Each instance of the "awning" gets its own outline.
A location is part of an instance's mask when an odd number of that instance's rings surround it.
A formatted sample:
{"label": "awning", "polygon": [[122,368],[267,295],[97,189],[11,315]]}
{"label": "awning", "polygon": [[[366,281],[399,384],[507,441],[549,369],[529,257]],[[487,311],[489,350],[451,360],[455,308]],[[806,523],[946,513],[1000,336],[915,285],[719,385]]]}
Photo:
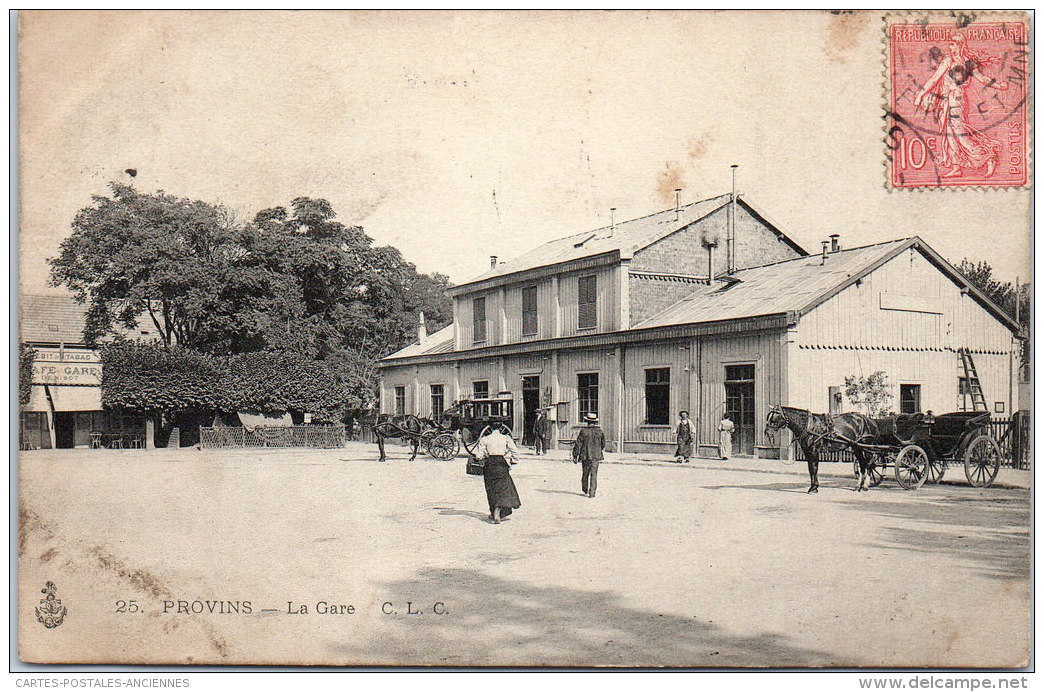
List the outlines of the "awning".
{"label": "awning", "polygon": [[22,411],[29,412],[48,412],[51,410],[47,398],[44,385],[33,385],[31,389],[31,395],[29,403],[26,406],[22,407]]}
{"label": "awning", "polygon": [[101,388],[92,386],[74,386],[44,385],[48,390],[56,412],[83,411],[102,411],[101,394]]}

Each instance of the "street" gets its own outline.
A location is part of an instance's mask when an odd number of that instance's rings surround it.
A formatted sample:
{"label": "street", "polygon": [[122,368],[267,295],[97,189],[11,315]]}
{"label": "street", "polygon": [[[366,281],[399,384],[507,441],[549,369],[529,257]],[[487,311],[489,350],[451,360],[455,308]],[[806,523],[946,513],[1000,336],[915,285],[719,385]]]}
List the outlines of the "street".
{"label": "street", "polygon": [[[389,462],[377,463],[375,446],[353,443],[339,450],[64,450],[21,453],[19,463],[20,642],[23,659],[48,660],[49,649],[71,652],[70,662],[621,666],[1025,666],[1030,652],[1030,473],[1002,468],[996,487],[978,490],[966,484],[962,468],[951,468],[944,484],[904,492],[890,475],[869,493],[854,493],[850,465],[822,464],[820,494],[809,496],[805,464],[763,460],[696,460],[686,466],[624,458],[601,465],[597,499],[580,493],[580,469],[563,458],[523,457],[512,472],[523,506],[501,525],[489,524],[482,479],[464,475],[464,458],[440,463],[423,454],[409,463],[407,448],[389,444]],[[32,612],[47,581],[53,582],[69,614],[61,627],[45,629]]]}

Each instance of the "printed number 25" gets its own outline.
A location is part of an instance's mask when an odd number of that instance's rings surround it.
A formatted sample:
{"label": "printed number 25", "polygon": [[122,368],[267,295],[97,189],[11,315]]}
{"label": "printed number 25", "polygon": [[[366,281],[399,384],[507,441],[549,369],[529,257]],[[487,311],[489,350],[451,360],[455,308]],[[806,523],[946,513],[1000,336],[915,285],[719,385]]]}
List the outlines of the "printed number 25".
{"label": "printed number 25", "polygon": [[116,603],[116,613],[138,612],[139,608],[135,600],[131,600],[129,601],[119,600]]}

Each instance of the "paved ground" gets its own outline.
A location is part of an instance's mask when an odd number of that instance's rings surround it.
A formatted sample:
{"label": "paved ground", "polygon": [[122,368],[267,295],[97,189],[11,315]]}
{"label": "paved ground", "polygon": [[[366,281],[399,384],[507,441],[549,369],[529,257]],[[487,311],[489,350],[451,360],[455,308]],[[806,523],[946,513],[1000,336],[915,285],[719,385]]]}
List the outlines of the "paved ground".
{"label": "paved ground", "polygon": [[[464,475],[464,462],[406,461],[404,449],[390,445],[391,461],[376,464],[373,446],[353,445],[344,450],[203,452],[194,450],[29,452],[20,458],[20,620],[23,657],[35,660],[206,662],[749,666],[891,665],[1002,666],[1023,664],[1028,657],[1030,620],[1030,474],[1002,469],[999,486],[979,490],[966,485],[956,469],[951,483],[903,492],[892,479],[868,493],[853,493],[849,467],[824,464],[820,494],[809,497],[804,463],[698,460],[687,466],[624,457],[603,466],[596,500],[579,494],[579,468],[561,459],[525,458],[512,470],[524,507],[499,527],[487,522],[482,480]],[[32,615],[47,580],[54,581],[69,613],[63,626],[47,630]],[[250,614],[163,612],[165,602],[187,601],[251,601]],[[319,601],[354,606],[353,614],[315,614]],[[141,613],[115,613],[119,600],[136,601]]]}

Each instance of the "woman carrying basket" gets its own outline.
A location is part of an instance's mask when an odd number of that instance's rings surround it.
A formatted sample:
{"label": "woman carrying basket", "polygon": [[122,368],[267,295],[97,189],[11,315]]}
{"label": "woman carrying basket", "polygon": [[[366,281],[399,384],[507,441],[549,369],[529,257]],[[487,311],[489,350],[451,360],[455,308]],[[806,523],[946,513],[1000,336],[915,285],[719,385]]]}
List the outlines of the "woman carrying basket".
{"label": "woman carrying basket", "polygon": [[502,518],[509,516],[513,510],[521,507],[520,499],[510,474],[509,464],[514,464],[519,451],[511,437],[503,432],[503,426],[498,426],[480,439],[476,445],[475,454],[477,458],[484,459],[483,475],[492,524],[499,524]]}

